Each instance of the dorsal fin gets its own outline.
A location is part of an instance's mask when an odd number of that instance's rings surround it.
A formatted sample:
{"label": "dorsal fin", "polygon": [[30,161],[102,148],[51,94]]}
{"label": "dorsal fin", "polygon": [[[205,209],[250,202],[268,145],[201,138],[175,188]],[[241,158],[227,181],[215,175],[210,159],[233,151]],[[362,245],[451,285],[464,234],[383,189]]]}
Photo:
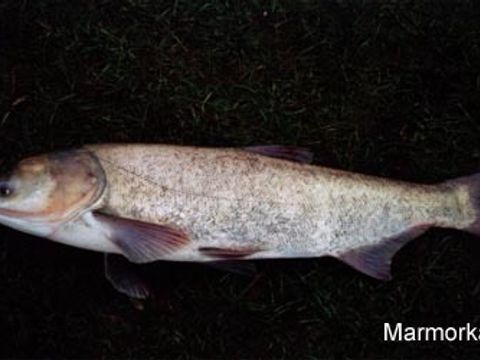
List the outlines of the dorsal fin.
{"label": "dorsal fin", "polygon": [[263,146],[252,146],[243,148],[243,150],[254,153],[275,158],[298,162],[303,163],[311,163],[313,159],[313,153],[309,150],[305,148],[297,147],[293,146],[271,145],[267,145]]}
{"label": "dorsal fin", "polygon": [[382,280],[391,280],[391,262],[393,257],[398,250],[409,241],[419,236],[427,230],[429,226],[421,225],[411,228],[393,237],[387,238],[375,245],[361,247],[356,249],[350,250],[344,253],[336,255],[337,258],[359,271],[372,277]]}

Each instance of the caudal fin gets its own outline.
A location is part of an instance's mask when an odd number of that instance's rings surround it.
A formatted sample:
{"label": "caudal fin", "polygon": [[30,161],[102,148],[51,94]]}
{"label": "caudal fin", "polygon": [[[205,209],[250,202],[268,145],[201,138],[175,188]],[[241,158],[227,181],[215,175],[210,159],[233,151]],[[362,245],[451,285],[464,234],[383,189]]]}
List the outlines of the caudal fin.
{"label": "caudal fin", "polygon": [[474,234],[480,237],[480,173],[478,173],[473,175],[467,176],[445,182],[446,184],[454,189],[456,195],[458,210],[463,214],[459,224],[455,228],[469,232]]}

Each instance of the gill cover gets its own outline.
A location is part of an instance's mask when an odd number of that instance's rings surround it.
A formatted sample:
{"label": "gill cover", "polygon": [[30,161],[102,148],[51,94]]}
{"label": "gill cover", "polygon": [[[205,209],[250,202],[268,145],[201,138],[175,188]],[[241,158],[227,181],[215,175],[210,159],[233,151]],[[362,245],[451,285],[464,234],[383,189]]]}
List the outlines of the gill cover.
{"label": "gill cover", "polygon": [[97,202],[103,193],[106,184],[105,173],[97,158],[91,153],[85,150],[74,150],[31,157],[20,161],[10,175],[0,180],[0,216],[12,218],[54,222],[61,222],[71,219]]}

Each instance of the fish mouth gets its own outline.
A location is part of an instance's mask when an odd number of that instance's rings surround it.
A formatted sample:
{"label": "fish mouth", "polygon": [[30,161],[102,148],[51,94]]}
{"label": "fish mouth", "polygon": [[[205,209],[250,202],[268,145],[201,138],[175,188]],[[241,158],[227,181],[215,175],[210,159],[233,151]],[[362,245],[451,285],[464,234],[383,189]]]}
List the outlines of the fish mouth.
{"label": "fish mouth", "polygon": [[54,164],[63,163],[73,159],[80,164],[86,165],[81,179],[84,186],[79,196],[75,198],[75,202],[67,205],[63,194],[68,194],[69,186],[74,186],[67,181],[72,177],[66,176],[56,169],[52,169],[49,174],[56,182],[56,187],[52,195],[48,196],[49,204],[40,210],[33,211],[4,208],[0,208],[0,217],[11,218],[16,218],[33,222],[47,222],[51,224],[62,223],[73,219],[81,215],[91,209],[99,206],[106,191],[107,183],[105,172],[97,157],[91,152],[87,150],[81,149],[46,155],[48,159]]}

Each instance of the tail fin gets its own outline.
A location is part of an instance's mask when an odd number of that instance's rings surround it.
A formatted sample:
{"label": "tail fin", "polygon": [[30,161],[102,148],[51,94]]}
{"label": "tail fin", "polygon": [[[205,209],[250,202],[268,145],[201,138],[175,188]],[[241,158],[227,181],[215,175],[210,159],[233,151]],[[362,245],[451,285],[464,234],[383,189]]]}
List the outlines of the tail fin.
{"label": "tail fin", "polygon": [[457,204],[459,209],[463,215],[462,223],[455,227],[459,229],[480,236],[480,173],[451,180],[446,182],[446,185],[452,188],[456,192]]}

